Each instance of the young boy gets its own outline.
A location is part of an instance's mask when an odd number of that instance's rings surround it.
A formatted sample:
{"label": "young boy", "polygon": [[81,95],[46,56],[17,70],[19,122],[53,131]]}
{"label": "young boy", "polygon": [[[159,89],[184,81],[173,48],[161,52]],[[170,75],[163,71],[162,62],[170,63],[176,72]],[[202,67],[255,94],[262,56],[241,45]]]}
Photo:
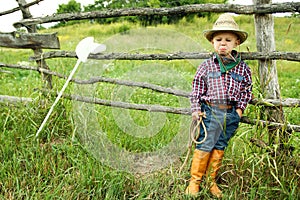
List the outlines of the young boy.
{"label": "young boy", "polygon": [[[230,14],[222,14],[214,24],[213,29],[202,32],[206,38],[212,45],[215,51],[212,57],[201,64],[198,68],[192,83],[192,92],[190,98],[191,102],[192,116],[192,120],[198,120],[200,115],[205,113],[203,120],[207,130],[207,137],[202,144],[197,144],[194,153],[191,168],[191,177],[189,185],[186,189],[186,194],[195,196],[199,191],[202,176],[206,174],[206,178],[210,183],[210,191],[215,197],[222,198],[222,193],[216,183],[216,177],[224,155],[224,151],[227,146],[230,139],[234,134],[238,126],[242,114],[251,98],[252,94],[252,86],[251,72],[246,63],[242,61],[239,53],[233,49],[244,42],[249,35],[245,32],[240,30],[237,24]],[[206,135],[200,126],[200,135],[197,141],[202,141]]]}

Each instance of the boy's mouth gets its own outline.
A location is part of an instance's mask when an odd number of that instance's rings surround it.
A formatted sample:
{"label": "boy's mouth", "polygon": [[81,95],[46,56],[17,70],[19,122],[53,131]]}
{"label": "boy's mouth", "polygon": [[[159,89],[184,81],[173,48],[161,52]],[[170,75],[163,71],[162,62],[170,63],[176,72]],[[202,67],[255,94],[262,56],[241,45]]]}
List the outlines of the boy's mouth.
{"label": "boy's mouth", "polygon": [[226,51],[228,49],[225,47],[221,47],[220,46],[219,51]]}
{"label": "boy's mouth", "polygon": [[228,48],[219,48],[218,53],[223,56],[226,56],[228,54],[227,49]]}

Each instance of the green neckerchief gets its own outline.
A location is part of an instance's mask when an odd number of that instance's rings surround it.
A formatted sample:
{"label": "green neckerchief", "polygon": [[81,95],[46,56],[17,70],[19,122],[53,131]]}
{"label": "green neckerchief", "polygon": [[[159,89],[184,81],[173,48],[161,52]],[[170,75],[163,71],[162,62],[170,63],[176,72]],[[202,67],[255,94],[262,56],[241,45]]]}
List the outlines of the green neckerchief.
{"label": "green neckerchief", "polygon": [[230,70],[240,63],[241,59],[241,58],[240,54],[236,51],[232,51],[232,54],[231,54],[234,59],[225,57],[223,57],[217,54],[217,53],[215,54],[217,59],[218,59],[219,64],[221,69],[221,72],[224,73]]}

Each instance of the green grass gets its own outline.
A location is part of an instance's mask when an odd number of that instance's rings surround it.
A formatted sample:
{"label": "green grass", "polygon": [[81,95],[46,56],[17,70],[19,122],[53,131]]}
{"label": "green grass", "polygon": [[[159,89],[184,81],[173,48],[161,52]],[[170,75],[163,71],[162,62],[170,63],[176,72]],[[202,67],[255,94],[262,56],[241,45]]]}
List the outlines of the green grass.
{"label": "green grass", "polygon": [[[183,194],[189,178],[189,163],[180,175],[179,169],[185,156],[185,152],[171,164],[152,173],[136,174],[116,169],[109,157],[103,161],[99,155],[119,148],[128,150],[133,154],[141,152],[154,152],[166,146],[180,132],[188,135],[189,118],[171,114],[152,114],[148,112],[81,104],[75,104],[68,100],[62,99],[56,107],[37,141],[34,136],[55,98],[42,95],[34,89],[43,87],[40,75],[36,72],[6,69],[9,73],[0,72],[0,94],[29,97],[35,98],[35,102],[25,105],[1,105],[0,110],[0,199],[173,199],[192,199]],[[252,137],[268,141],[268,131],[259,125],[255,126],[241,124],[236,135],[231,141],[226,151],[218,182],[224,193],[224,199],[300,199],[299,182],[299,133],[294,133],[285,145],[294,147],[294,151],[279,152],[276,143],[267,149],[262,149],[249,142]],[[99,75],[141,82],[145,81],[190,92],[190,84],[198,63],[183,61],[99,61],[93,65],[89,63],[81,65],[76,75],[79,78]],[[123,100],[128,102],[179,107],[189,107],[189,100],[144,89],[132,88],[105,83],[98,83],[92,87],[70,84],[66,92],[82,94],[115,101]],[[84,23],[43,32],[58,32],[63,50],[74,50],[77,43],[86,36],[94,36],[97,42],[114,41],[119,37],[126,38],[126,34],[114,36],[124,30],[139,28],[138,25],[125,22],[108,25],[101,25]],[[300,20],[296,18],[275,18],[276,50],[300,52],[298,33]],[[277,61],[277,68],[282,98],[299,98],[299,62]],[[201,35],[203,30],[211,27],[212,22],[205,19],[195,19],[194,24],[182,20],[178,25],[158,25],[156,28],[179,32],[194,41],[201,47],[198,51],[212,51],[211,46]],[[31,50],[13,50],[1,48],[1,62],[12,64],[28,62],[28,57],[32,55]],[[237,17],[237,22],[241,24],[241,28],[249,32],[249,40],[240,47],[239,51],[247,51],[246,47],[255,52],[254,26],[252,17]],[[74,59],[52,59],[47,61],[50,69],[67,75],[77,61]],[[287,120],[291,123],[300,124],[299,108],[285,109]],[[245,114],[256,119],[263,112],[260,107],[249,106]],[[247,61],[253,72],[254,80],[257,79],[257,61]],[[65,81],[53,77],[54,89],[59,91]],[[213,199],[207,190],[200,190],[199,199]],[[102,149],[108,146],[99,142],[110,142],[118,148]],[[258,83],[255,81],[254,89],[255,95],[259,95]],[[186,140],[179,137],[179,141],[185,145],[181,150],[185,151]],[[123,158],[118,158],[116,153],[115,161],[123,161]],[[171,50],[176,48],[176,43],[170,45]],[[107,136],[107,140],[101,139],[103,133]],[[138,135],[130,134],[130,130]],[[172,149],[178,155],[177,149]],[[204,182],[203,187],[208,188]],[[160,49],[163,53],[166,49]],[[36,65],[29,62],[28,65]]]}

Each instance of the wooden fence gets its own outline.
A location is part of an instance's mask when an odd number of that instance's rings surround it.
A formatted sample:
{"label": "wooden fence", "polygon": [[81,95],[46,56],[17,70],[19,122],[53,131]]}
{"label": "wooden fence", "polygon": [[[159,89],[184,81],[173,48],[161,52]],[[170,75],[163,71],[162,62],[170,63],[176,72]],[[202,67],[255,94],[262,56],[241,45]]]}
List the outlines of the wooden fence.
{"label": "wooden fence", "polygon": [[[32,18],[28,8],[29,7],[42,1],[43,0],[37,0],[27,4],[25,0],[17,0],[19,7],[0,13],[0,16],[19,11],[23,13],[23,20],[14,23],[15,27],[19,28],[25,26],[29,33],[0,33],[0,46],[12,48],[26,48],[33,49],[34,54],[30,59],[36,61],[39,67],[16,65],[5,63],[0,63],[0,68],[10,68],[24,70],[30,70],[40,72],[43,78],[47,82],[45,89],[52,89],[52,76],[56,76],[60,78],[66,78],[67,76],[50,70],[46,62],[47,59],[58,58],[76,58],[76,53],[72,51],[57,50],[44,53],[42,48],[53,49],[60,49],[60,45],[56,34],[41,34],[37,33],[36,25],[45,23],[54,22],[103,18],[127,16],[171,15],[182,13],[217,12],[218,13],[229,12],[239,14],[254,15],[257,29],[256,35],[257,39],[262,44],[258,44],[258,48],[261,52],[242,52],[242,56],[244,60],[258,60],[261,65],[271,60],[283,60],[300,62],[300,52],[278,52],[271,48],[265,49],[272,44],[272,40],[269,44],[259,31],[261,27],[262,20],[267,20],[267,26],[263,27],[273,30],[270,14],[275,13],[291,12],[296,13],[300,13],[300,3],[285,3],[271,4],[271,0],[254,0],[255,5],[212,4],[199,4],[175,7],[171,8],[135,8],[76,13],[58,14],[51,16]],[[167,54],[141,54],[113,53],[91,54],[88,59],[109,60],[113,59],[120,60],[168,60],[191,59],[205,59],[211,56],[209,53],[181,52],[176,52]],[[146,110],[153,112],[167,112],[177,114],[191,114],[189,108],[174,108],[163,106],[159,106],[135,104],[99,99],[93,99],[72,94],[65,94],[64,98],[73,100],[129,109]],[[72,79],[72,82],[79,84],[91,84],[101,82],[130,86],[131,87],[140,87],[174,95],[188,97],[188,93],[183,91],[176,90],[146,83],[140,83],[109,78],[99,77],[89,80]],[[254,99],[251,103],[255,105],[262,105],[271,107],[298,107],[300,104],[300,99],[291,99],[293,98],[281,99],[271,95],[271,99],[266,99],[260,100]],[[295,131],[300,132],[300,125],[293,125],[282,123],[281,119],[277,122],[265,121],[260,120],[259,123],[277,128],[281,127],[285,127],[287,131]],[[26,102],[33,100],[25,97],[15,97],[4,95],[0,95],[0,102]],[[252,124],[257,124],[258,120],[242,117],[241,122]],[[272,74],[275,81],[271,87],[276,89],[277,74]],[[267,35],[268,38],[274,38],[274,35]],[[264,74],[268,72],[260,72]]]}

